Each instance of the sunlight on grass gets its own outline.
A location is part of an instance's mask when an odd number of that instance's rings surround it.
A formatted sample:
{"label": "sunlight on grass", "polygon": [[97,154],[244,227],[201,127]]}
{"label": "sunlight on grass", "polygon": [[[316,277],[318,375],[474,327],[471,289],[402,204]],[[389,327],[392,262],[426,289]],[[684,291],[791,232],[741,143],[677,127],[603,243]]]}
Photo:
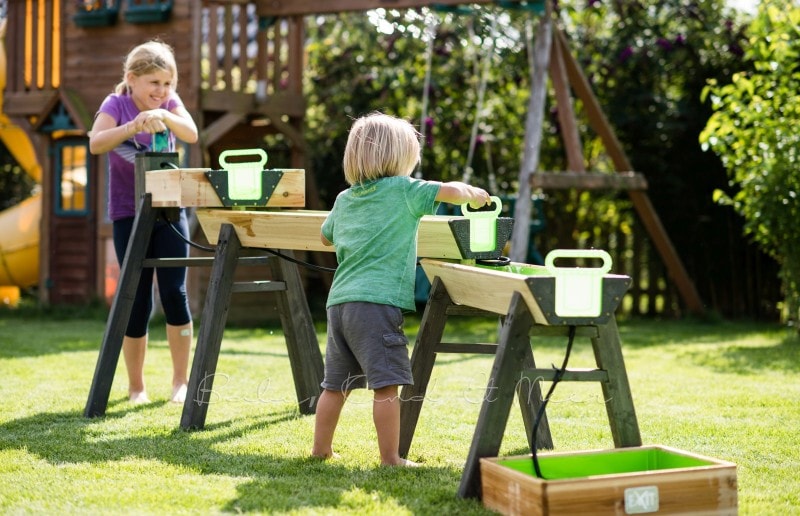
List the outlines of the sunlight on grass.
{"label": "sunlight on grass", "polygon": [[[99,513],[111,510],[134,513],[202,514],[226,512],[285,514],[489,514],[478,501],[457,499],[456,493],[494,359],[484,355],[439,355],[408,457],[424,465],[415,469],[380,468],[369,391],[356,391],[344,408],[334,444],[341,458],[321,463],[308,457],[313,435],[313,416],[300,415],[281,329],[226,329],[205,430],[188,432],[179,429],[182,406],[169,403],[171,367],[163,330],[154,326],[145,369],[152,404],[134,407],[127,402],[126,377],[122,361],[118,366],[106,416],[89,420],[82,417],[105,323],[94,319],[49,320],[42,318],[11,317],[0,320],[0,396],[4,401],[0,417],[0,513]],[[800,419],[800,344],[796,336],[782,328],[767,324],[629,321],[619,326],[643,443],[665,445],[738,463],[740,514],[800,514],[796,474],[800,469],[800,454],[797,449],[797,423]],[[558,386],[547,408],[556,451],[613,448],[603,396],[597,383],[564,382]],[[457,319],[449,325],[444,339],[451,342],[494,342],[497,330],[496,319]],[[501,455],[529,454],[524,427],[515,403],[503,439]],[[537,366],[561,365],[566,338],[532,338]],[[594,367],[590,343],[576,339],[570,367]],[[406,327],[412,342],[420,320],[409,316]]]}

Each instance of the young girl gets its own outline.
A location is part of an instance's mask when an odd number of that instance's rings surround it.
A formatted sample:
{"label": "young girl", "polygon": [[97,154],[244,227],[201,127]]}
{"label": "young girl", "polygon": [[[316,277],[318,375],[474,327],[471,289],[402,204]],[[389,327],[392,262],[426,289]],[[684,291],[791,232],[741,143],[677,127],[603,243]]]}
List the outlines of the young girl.
{"label": "young girl", "polygon": [[355,121],[349,134],[343,162],[345,178],[350,187],[339,194],[321,229],[322,243],[335,246],[338,264],[327,302],[327,343],[323,389],[316,411],[313,457],[327,458],[333,456],[332,439],[345,401],[352,389],[366,387],[373,390],[373,416],[382,465],[417,465],[399,456],[400,409],[398,386],[413,383],[407,348],[408,341],[403,330],[403,310],[415,310],[414,293],[417,230],[422,216],[435,213],[439,201],[457,204],[468,202],[474,209],[490,203],[490,196],[485,190],[457,182],[443,183],[410,178],[420,156],[419,134],[407,121],[379,113],[374,113]]}
{"label": "young girl", "polygon": [[[90,133],[90,151],[94,154],[109,153],[109,216],[113,223],[113,239],[118,262],[122,264],[133,226],[136,207],[134,172],[134,158],[137,153],[153,150],[153,134],[169,130],[169,151],[175,150],[175,137],[192,144],[198,140],[197,127],[175,90],[178,82],[177,66],[171,47],[159,41],[150,41],[134,48],[125,59],[123,79],[117,86],[115,92],[107,96],[100,107]],[[167,334],[173,365],[171,401],[182,404],[186,396],[189,355],[192,339],[192,321],[186,294],[186,268],[158,268],[156,272],[161,300],[167,322]],[[149,319],[153,302],[153,268],[143,270],[123,342],[123,352],[129,379],[129,398],[132,403],[149,403],[143,373]],[[188,246],[163,222],[159,221],[154,228],[147,257],[188,257]],[[188,238],[188,227],[185,213],[182,209],[178,228]]]}

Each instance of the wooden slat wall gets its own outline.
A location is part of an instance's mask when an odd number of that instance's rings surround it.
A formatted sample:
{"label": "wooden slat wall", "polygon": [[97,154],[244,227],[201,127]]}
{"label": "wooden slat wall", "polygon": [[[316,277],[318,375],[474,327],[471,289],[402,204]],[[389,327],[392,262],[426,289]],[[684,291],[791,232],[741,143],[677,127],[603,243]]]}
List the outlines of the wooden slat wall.
{"label": "wooden slat wall", "polygon": [[65,14],[63,25],[64,35],[64,51],[63,86],[78,91],[92,114],[105,97],[122,79],[125,55],[135,46],[151,39],[159,39],[172,46],[175,53],[179,76],[178,92],[190,112],[195,112],[198,105],[198,92],[190,87],[195,67],[201,64],[192,59],[192,29],[193,17],[191,0],[175,0],[169,23],[135,24],[125,22],[122,12],[115,26],[86,28],[77,27],[72,21],[76,9],[75,2],[64,2]]}
{"label": "wooden slat wall", "polygon": [[[219,92],[255,93],[257,83],[261,81],[268,96],[286,90],[298,92],[302,70],[302,41],[296,41],[302,36],[302,18],[278,19],[268,26],[260,28],[254,2],[231,3],[217,0],[203,2],[203,26],[200,32],[208,35],[206,41],[201,42],[202,50],[201,55],[209,60],[208,74],[201,77],[201,88]],[[293,44],[299,44],[290,56],[290,39]],[[255,33],[254,41],[249,37]]]}

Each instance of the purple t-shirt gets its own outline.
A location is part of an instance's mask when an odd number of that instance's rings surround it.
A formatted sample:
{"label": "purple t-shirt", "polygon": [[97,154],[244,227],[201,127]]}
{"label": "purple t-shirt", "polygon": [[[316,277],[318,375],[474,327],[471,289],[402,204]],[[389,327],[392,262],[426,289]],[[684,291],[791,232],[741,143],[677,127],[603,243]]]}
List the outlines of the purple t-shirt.
{"label": "purple t-shirt", "polygon": [[[134,171],[136,154],[150,151],[152,144],[152,135],[148,133],[138,133],[124,141],[108,153],[109,173],[109,189],[108,204],[109,218],[113,221],[123,218],[135,216],[136,204]],[[136,106],[132,98],[126,94],[110,94],[105,98],[98,111],[110,115],[116,122],[118,126],[122,125],[136,118],[140,111]],[[159,107],[171,111],[183,105],[181,100],[177,94],[173,92],[169,99]],[[169,150],[174,152],[175,144],[175,136],[169,132]]]}

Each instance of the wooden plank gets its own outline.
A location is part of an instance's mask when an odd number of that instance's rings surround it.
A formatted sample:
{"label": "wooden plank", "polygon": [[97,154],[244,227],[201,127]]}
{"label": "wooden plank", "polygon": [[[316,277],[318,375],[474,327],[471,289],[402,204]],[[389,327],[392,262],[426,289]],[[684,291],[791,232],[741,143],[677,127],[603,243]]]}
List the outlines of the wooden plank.
{"label": "wooden plank", "polygon": [[[207,239],[213,245],[216,241],[220,226],[226,223],[233,224],[242,243],[246,247],[311,251],[335,252],[334,246],[324,246],[320,239],[321,226],[329,212],[310,210],[260,211],[238,211],[226,209],[197,209],[196,214]],[[461,259],[461,254],[447,222],[454,217],[448,216],[425,216],[421,220],[418,236],[417,254],[421,257],[452,259]]]}
{"label": "wooden plank", "polygon": [[224,115],[217,119],[201,131],[200,139],[206,147],[209,147],[235,127],[240,124],[246,121],[247,117],[246,112],[228,111]]}
{"label": "wooden plank", "polygon": [[[430,0],[392,0],[388,2],[384,0],[328,0],[324,1],[316,0],[256,0],[256,8],[258,16],[286,16],[320,14],[328,14],[355,11],[360,11],[381,8],[401,9],[426,7],[431,5]],[[437,0],[436,4],[453,6],[467,4],[491,4],[496,0]],[[215,0],[216,4],[233,4],[242,3],[241,0]]]}
{"label": "wooden plank", "polygon": [[219,91],[203,90],[201,94],[201,109],[208,111],[231,111],[263,114],[284,115],[292,117],[301,117],[305,114],[306,104],[304,96],[287,91],[274,92],[265,99],[257,101],[254,93],[227,91]]}
{"label": "wooden plank", "polygon": [[532,188],[551,189],[564,189],[597,190],[603,189],[614,190],[646,190],[648,186],[646,179],[642,174],[633,172],[605,173],[575,172],[564,171],[562,172],[543,172],[532,174],[530,182]]}
{"label": "wooden plank", "polygon": [[[153,170],[145,172],[145,190],[152,195],[154,207],[219,207],[223,206],[214,188],[208,180],[205,174],[208,169],[166,169],[164,170]],[[301,169],[281,169],[283,174],[267,204],[267,208],[301,208],[305,206],[305,172]]]}

